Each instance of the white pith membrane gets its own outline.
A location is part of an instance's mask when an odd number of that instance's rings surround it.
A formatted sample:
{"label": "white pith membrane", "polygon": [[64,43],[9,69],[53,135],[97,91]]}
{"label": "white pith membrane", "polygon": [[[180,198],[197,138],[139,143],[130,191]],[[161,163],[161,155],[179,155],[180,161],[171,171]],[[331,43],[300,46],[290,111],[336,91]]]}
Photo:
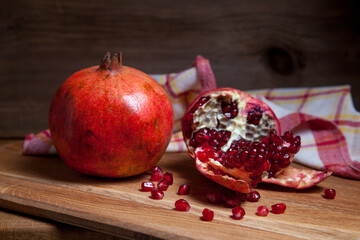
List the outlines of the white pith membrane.
{"label": "white pith membrane", "polygon": [[[195,154],[205,150],[201,147],[194,148],[188,145],[190,140],[198,130],[205,128],[214,129],[218,131],[225,130],[231,132],[230,138],[226,144],[220,148],[224,153],[229,149],[233,141],[243,139],[251,142],[260,140],[262,136],[267,136],[269,132],[274,131],[275,127],[274,123],[274,119],[265,112],[264,111],[262,117],[260,120],[258,125],[247,124],[247,112],[245,112],[248,99],[236,92],[230,92],[223,91],[219,92],[214,92],[209,94],[210,98],[207,102],[198,108],[193,114],[192,136],[187,140],[187,144]],[[228,168],[224,166],[219,162],[213,158],[209,157],[207,162],[205,163],[201,161],[196,156],[196,164],[205,171],[207,172],[211,171],[211,168],[215,170],[221,170],[225,175],[222,177],[231,179],[233,178],[241,180],[252,181],[249,177],[251,172],[246,171],[243,167],[239,168]],[[230,100],[237,103],[238,113],[235,118],[229,119],[222,113],[221,102],[230,102]],[[268,178],[268,172],[263,171],[261,178]]]}

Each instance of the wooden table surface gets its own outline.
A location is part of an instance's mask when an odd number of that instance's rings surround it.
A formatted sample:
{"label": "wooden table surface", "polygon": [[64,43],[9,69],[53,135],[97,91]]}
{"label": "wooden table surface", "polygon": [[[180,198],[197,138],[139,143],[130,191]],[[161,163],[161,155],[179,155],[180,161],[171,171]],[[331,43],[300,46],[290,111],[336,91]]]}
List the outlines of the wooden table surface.
{"label": "wooden table surface", "polygon": [[[0,207],[6,209],[0,212],[0,239],[61,239],[65,238],[76,239],[112,239],[116,237],[123,239],[153,239],[157,238],[172,239],[240,239],[278,239],[360,239],[360,195],[359,182],[333,176],[317,186],[307,190],[297,191],[265,184],[259,187],[261,198],[258,203],[246,202],[242,204],[246,212],[245,218],[239,221],[231,219],[231,208],[207,203],[205,196],[209,190],[227,191],[225,189],[207,179],[197,172],[191,160],[185,153],[176,154],[170,153],[166,154],[159,164],[164,170],[174,172],[174,185],[170,186],[162,200],[149,199],[149,193],[139,192],[140,182],[148,179],[150,175],[146,174],[121,180],[107,180],[85,176],[72,171],[57,157],[30,157],[21,155],[21,141],[15,141],[0,146]],[[287,203],[286,214],[278,215],[270,213],[267,217],[260,217],[255,214],[258,205],[270,205],[279,202]],[[189,201],[191,208],[189,212],[179,212],[174,210],[174,203],[179,197]],[[201,221],[201,210],[206,207],[215,211],[215,219],[211,222]],[[178,186],[183,183],[189,183],[192,188],[191,195],[181,197],[176,194]],[[327,200],[322,197],[323,188],[335,188],[338,192],[335,200]],[[39,217],[30,217],[13,211],[20,212]]]}

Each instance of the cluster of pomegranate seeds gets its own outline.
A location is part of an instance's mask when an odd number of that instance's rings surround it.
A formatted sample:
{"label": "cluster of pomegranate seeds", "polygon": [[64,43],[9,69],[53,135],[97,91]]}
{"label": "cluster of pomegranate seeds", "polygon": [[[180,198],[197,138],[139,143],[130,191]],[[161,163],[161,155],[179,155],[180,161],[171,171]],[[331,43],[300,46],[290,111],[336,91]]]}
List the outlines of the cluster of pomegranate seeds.
{"label": "cluster of pomegranate seeds", "polygon": [[259,206],[257,209],[257,213],[255,213],[259,216],[267,216],[269,212],[269,209],[265,206],[261,205],[263,206]]}
{"label": "cluster of pomegranate seeds", "polygon": [[244,167],[245,171],[251,172],[250,177],[253,181],[255,187],[257,182],[261,181],[261,176],[264,171],[268,171],[271,178],[275,173],[281,169],[289,166],[290,162],[290,154],[294,154],[298,152],[300,148],[301,142],[300,136],[293,137],[292,132],[288,131],[282,136],[277,136],[274,132],[270,132],[267,136],[262,137],[260,141],[251,142],[243,139],[233,142],[223,158],[219,160],[226,168],[239,168]]}
{"label": "cluster of pomegranate seeds", "polygon": [[154,183],[150,182],[142,182],[141,185],[141,191],[145,192],[149,192],[153,190],[155,187]]}
{"label": "cluster of pomegranate seeds", "polygon": [[222,112],[226,118],[231,119],[236,117],[238,113],[237,103],[232,101],[229,103],[223,101],[222,103],[221,101],[221,106]]}
{"label": "cluster of pomegranate seeds", "polygon": [[175,204],[175,209],[179,211],[189,211],[190,207],[190,205],[187,201],[183,199],[180,199],[176,201]]}
{"label": "cluster of pomegranate seeds", "polygon": [[334,199],[336,195],[336,193],[335,189],[324,189],[324,198],[329,199]]}
{"label": "cluster of pomegranate seeds", "polygon": [[204,128],[203,128],[194,134],[194,137],[190,140],[189,145],[195,148],[200,146],[206,143],[214,148],[220,150],[220,148],[226,144],[230,138],[231,134],[231,132],[230,131],[222,130],[218,131],[214,129]]}
{"label": "cluster of pomegranate seeds", "polygon": [[190,192],[190,185],[186,184],[182,184],[181,186],[180,184],[178,191],[178,195],[188,195]]}
{"label": "cluster of pomegranate seeds", "polygon": [[259,192],[255,191],[251,191],[248,196],[247,201],[252,202],[257,202],[260,198],[260,196]]}
{"label": "cluster of pomegranate seeds", "polygon": [[205,221],[212,221],[214,217],[214,212],[211,210],[207,208],[203,208],[205,209],[202,212],[202,219]]}
{"label": "cluster of pomegranate seeds", "polygon": [[243,218],[245,214],[245,210],[240,206],[235,206],[232,210],[232,218],[238,220],[242,219]]}
{"label": "cluster of pomegranate seeds", "polygon": [[185,126],[184,131],[184,135],[188,138],[192,137],[191,136],[191,126],[193,123],[193,115],[198,108],[203,105],[208,101],[210,100],[210,96],[203,96],[205,97],[201,97],[198,101],[190,110],[189,114],[186,115],[186,119],[184,119],[187,124]]}
{"label": "cluster of pomegranate seeds", "polygon": [[263,111],[259,108],[261,107],[257,106],[256,107],[248,112],[247,117],[247,123],[255,125],[259,125],[259,123],[262,117]]}
{"label": "cluster of pomegranate seeds", "polygon": [[284,213],[286,209],[286,205],[283,203],[277,203],[279,204],[275,204],[271,206],[272,211],[271,212],[275,214],[280,214]]}
{"label": "cluster of pomegranate seeds", "polygon": [[156,189],[155,189],[151,191],[151,197],[152,199],[159,200],[163,198],[164,196],[164,195],[163,191]]}
{"label": "cluster of pomegranate seeds", "polygon": [[158,182],[157,184],[157,188],[155,188],[155,186],[153,182],[142,182],[141,185],[141,191],[146,192],[151,192],[151,198],[158,200],[164,198],[164,193],[162,192],[167,190],[169,186],[173,184],[173,177],[172,173],[166,172],[164,175],[162,169],[158,166],[154,166],[149,170],[151,171],[151,175],[150,180]]}

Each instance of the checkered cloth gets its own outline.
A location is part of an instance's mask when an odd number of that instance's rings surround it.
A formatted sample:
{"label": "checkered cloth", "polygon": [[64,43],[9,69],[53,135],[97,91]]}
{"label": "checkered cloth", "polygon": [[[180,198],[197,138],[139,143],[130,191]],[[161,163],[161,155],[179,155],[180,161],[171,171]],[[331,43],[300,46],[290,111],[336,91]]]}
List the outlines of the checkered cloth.
{"label": "checkered cloth", "polygon": [[[290,88],[255,90],[247,92],[265,102],[271,107],[280,120],[282,132],[292,130],[294,134],[301,136],[302,140],[301,150],[295,157],[294,161],[319,170],[330,170],[336,175],[360,180],[360,115],[354,108],[350,92],[350,86],[337,86],[310,88]],[[215,79],[208,60],[199,56],[191,68],[179,73],[152,75],[165,89],[173,103],[175,118],[174,134],[167,149],[168,152],[186,151],[186,147],[182,137],[180,121],[188,106],[200,93],[216,87]],[[48,129],[38,134],[28,134],[25,139],[22,153],[31,155],[56,154]]]}

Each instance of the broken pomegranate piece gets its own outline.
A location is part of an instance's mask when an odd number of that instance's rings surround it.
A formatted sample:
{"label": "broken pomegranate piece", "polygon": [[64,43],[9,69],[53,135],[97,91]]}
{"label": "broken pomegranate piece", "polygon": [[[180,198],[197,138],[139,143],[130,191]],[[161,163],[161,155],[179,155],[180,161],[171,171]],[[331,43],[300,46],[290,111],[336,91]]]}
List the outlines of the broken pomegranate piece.
{"label": "broken pomegranate piece", "polygon": [[270,107],[263,102],[252,97],[248,94],[232,88],[217,88],[204,93],[194,100],[186,112],[182,120],[182,127],[184,139],[190,156],[194,159],[197,169],[208,178],[230,189],[249,194],[251,187],[256,187],[259,182],[267,182],[299,189],[310,187],[322,181],[332,174],[327,172],[302,169],[296,169],[289,166],[295,154],[301,149],[301,136],[293,136],[292,132],[288,131],[281,135],[280,125],[279,121]]}

